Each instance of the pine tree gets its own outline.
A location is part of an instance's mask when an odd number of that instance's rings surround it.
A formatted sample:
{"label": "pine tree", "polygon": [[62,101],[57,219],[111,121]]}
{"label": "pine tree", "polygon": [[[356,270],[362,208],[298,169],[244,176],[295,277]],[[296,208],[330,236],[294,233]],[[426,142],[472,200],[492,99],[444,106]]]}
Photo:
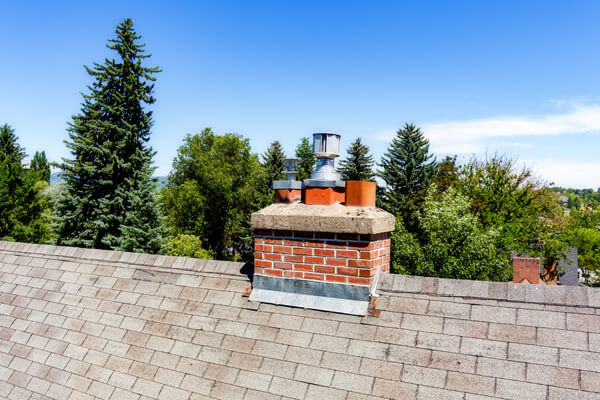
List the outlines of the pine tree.
{"label": "pine tree", "polygon": [[50,165],[47,160],[45,153],[45,151],[40,152],[36,151],[30,163],[30,169],[37,174],[39,180],[44,181],[50,183]]}
{"label": "pine tree", "polygon": [[352,181],[373,181],[374,177],[373,169],[374,163],[374,159],[369,153],[369,148],[361,142],[361,138],[359,137],[350,146],[347,151],[348,154],[346,159],[340,161],[338,170],[341,174],[343,180]]}
{"label": "pine tree", "polygon": [[315,168],[316,160],[313,152],[313,148],[308,137],[302,137],[300,144],[296,148],[296,157],[300,159],[297,172],[297,180],[301,181],[305,179],[309,179],[311,175]]}
{"label": "pine tree", "polygon": [[49,237],[49,231],[45,220],[42,215],[44,204],[39,194],[39,190],[36,186],[37,174],[31,173],[24,168],[22,162],[26,155],[23,148],[18,144],[18,139],[11,127],[6,124],[0,127],[0,239],[28,242],[45,242]]}
{"label": "pine tree", "polygon": [[262,156],[263,160],[262,164],[266,174],[268,181],[268,187],[271,188],[273,181],[282,180],[284,176],[284,164],[285,154],[279,141],[273,141]]}
{"label": "pine tree", "polygon": [[429,143],[419,128],[412,124],[405,124],[404,128],[398,130],[394,139],[383,157],[380,165],[382,169],[378,174],[384,181],[386,185],[382,192],[381,207],[397,215],[413,197],[423,193],[436,171],[436,163],[429,151]]}
{"label": "pine tree", "polygon": [[131,19],[125,19],[115,30],[116,38],[108,40],[107,47],[117,53],[117,59],[105,59],[104,64],[94,63],[93,68],[85,68],[94,81],[89,87],[89,94],[84,94],[81,112],[73,117],[68,129],[70,139],[66,143],[74,159],[64,159],[60,166],[63,171],[64,189],[61,193],[55,212],[57,219],[55,226],[58,244],[95,248],[116,249],[132,251],[157,252],[160,248],[161,234],[151,162],[154,152],[148,145],[152,123],[152,111],[145,111],[145,106],[153,104],[154,75],[160,71],[158,67],[144,67],[141,62],[151,56],[144,51],[145,45],[139,43],[140,36],[136,34]]}

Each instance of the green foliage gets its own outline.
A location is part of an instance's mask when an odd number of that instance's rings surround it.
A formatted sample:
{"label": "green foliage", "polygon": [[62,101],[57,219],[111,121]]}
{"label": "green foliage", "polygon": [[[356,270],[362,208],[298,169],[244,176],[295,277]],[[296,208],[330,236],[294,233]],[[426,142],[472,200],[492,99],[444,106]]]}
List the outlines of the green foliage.
{"label": "green foliage", "polygon": [[437,170],[431,181],[432,184],[435,184],[439,191],[443,192],[447,189],[455,184],[458,178],[458,172],[456,164],[456,156],[453,157],[447,156],[443,161],[439,163]]}
{"label": "green foliage", "polygon": [[263,164],[268,182],[269,187],[273,187],[272,186],[273,181],[281,180],[285,177],[283,172],[285,167],[284,160],[286,157],[282,147],[279,141],[273,141],[262,156],[263,160]]}
{"label": "green foliage", "polygon": [[562,236],[557,234],[561,231],[563,211],[557,195],[544,185],[526,168],[518,169],[514,160],[496,156],[484,161],[472,160],[460,168],[457,189],[471,200],[471,208],[486,229],[495,228],[500,234],[499,246],[501,251],[515,251],[543,256],[545,252],[548,260],[562,258],[567,249]]}
{"label": "green foliage", "polygon": [[373,157],[369,153],[369,148],[361,142],[361,138],[359,137],[351,144],[347,151],[348,154],[346,159],[340,161],[338,170],[341,174],[343,180],[352,181],[374,181],[374,175],[373,171],[374,161]]}
{"label": "green foliage", "polygon": [[30,170],[34,171],[38,175],[38,180],[44,181],[50,183],[50,165],[47,160],[45,153],[45,151],[40,152],[36,151],[30,163]]}
{"label": "green foliage", "polygon": [[161,200],[166,218],[167,226],[172,234],[193,234],[201,239],[203,248],[208,249],[219,259],[238,257],[247,258],[252,252],[252,237],[249,221],[251,213],[261,208],[268,200],[257,189],[264,180],[264,172],[257,155],[252,154],[248,140],[236,134],[215,135],[208,127],[199,134],[188,135],[179,149],[166,185],[161,191]]}
{"label": "green foliage", "polygon": [[145,111],[145,106],[154,104],[153,89],[157,67],[146,67],[141,64],[151,55],[146,54],[130,19],[126,19],[118,25],[115,31],[117,39],[109,39],[107,47],[117,53],[117,59],[105,59],[104,64],[94,63],[93,68],[85,68],[94,80],[88,94],[84,94],[81,112],[73,117],[68,129],[69,139],[66,143],[73,157],[58,165],[63,170],[64,188],[60,193],[55,210],[56,217],[55,226],[58,244],[96,248],[115,249],[155,253],[160,249],[162,238],[158,210],[155,200],[155,184],[151,178],[152,170],[151,159],[155,152],[147,145],[152,124],[152,111]]}
{"label": "green foliage", "polygon": [[171,256],[191,257],[192,258],[209,259],[213,258],[213,254],[208,250],[202,249],[202,240],[197,236],[185,234],[180,234],[165,241],[162,248],[161,253]]}
{"label": "green foliage", "polygon": [[385,186],[379,193],[379,205],[386,210],[401,217],[408,230],[412,232],[417,231],[415,216],[421,206],[423,195],[436,171],[436,163],[429,151],[429,143],[422,133],[420,129],[412,124],[406,124],[403,129],[399,129],[383,157],[380,165],[383,169],[377,174],[385,181]]}
{"label": "green foliage", "polygon": [[600,285],[600,230],[591,228],[585,228],[581,227],[573,230],[571,237],[571,243],[578,248],[578,264],[582,271],[586,283],[593,285]]}
{"label": "green foliage", "polygon": [[498,233],[492,229],[485,229],[471,212],[468,198],[458,193],[451,187],[440,194],[433,185],[428,191],[424,199],[423,209],[418,215],[420,233],[408,233],[398,218],[397,223],[397,230],[392,233],[392,270],[401,273],[447,278],[462,279],[493,280],[501,281],[510,278],[511,267],[507,257],[496,248]]}
{"label": "green foliage", "polygon": [[300,144],[296,148],[295,156],[300,159],[297,171],[297,180],[302,181],[311,177],[312,173],[315,169],[316,159],[313,152],[313,148],[308,137],[302,137]]}
{"label": "green foliage", "polygon": [[5,124],[0,127],[0,239],[27,242],[45,243],[50,237],[48,222],[43,213],[45,205],[44,199],[39,195],[43,184],[38,185],[38,173],[25,169],[22,162],[26,155],[23,148],[18,144],[18,139],[11,127]]}
{"label": "green foliage", "polygon": [[582,189],[577,189],[557,187],[553,187],[552,190],[553,190],[566,198],[567,205],[566,203],[567,208],[572,209],[578,209],[583,206],[588,206],[594,203],[600,203],[600,187],[596,190],[590,188]]}
{"label": "green foliage", "polygon": [[600,206],[596,201],[592,201],[589,205],[576,209],[571,209],[568,228],[569,244],[578,248],[578,263],[587,284],[596,286],[600,285]]}

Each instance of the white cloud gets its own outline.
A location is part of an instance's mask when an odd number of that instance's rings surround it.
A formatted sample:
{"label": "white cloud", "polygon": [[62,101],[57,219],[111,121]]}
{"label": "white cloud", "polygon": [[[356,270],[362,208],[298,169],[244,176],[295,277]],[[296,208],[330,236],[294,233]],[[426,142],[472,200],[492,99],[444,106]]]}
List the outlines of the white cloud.
{"label": "white cloud", "polygon": [[[506,146],[525,148],[530,148],[534,144],[518,141],[498,142],[498,138],[516,138],[524,136],[530,137],[588,133],[600,133],[600,104],[591,104],[571,103],[566,112],[534,116],[504,116],[471,120],[451,121],[423,124],[422,129],[431,144],[431,149],[435,152],[460,154],[481,153],[487,150],[493,150],[497,147]],[[395,134],[395,129],[385,129],[378,136],[379,140],[389,141]]]}
{"label": "white cloud", "polygon": [[600,162],[585,162],[567,161],[545,160],[530,160],[524,162],[535,174],[548,182],[552,182],[557,186],[576,188],[590,188],[597,189],[600,185],[600,175],[595,171],[600,171]]}

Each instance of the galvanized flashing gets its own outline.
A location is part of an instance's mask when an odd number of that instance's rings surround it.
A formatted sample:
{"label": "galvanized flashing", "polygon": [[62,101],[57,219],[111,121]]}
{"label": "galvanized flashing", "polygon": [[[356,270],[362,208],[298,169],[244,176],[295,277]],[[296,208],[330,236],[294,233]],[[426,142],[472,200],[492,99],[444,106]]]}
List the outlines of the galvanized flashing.
{"label": "galvanized flashing", "polygon": [[279,278],[263,275],[254,275],[253,286],[255,288],[281,292],[301,294],[322,297],[344,299],[369,302],[370,286],[363,286],[343,284],[315,281],[283,278]]}
{"label": "galvanized flashing", "polygon": [[302,190],[304,186],[302,182],[301,181],[291,180],[283,180],[281,181],[273,181],[273,188],[274,190],[283,189],[291,189],[289,190],[295,189]]}
{"label": "galvanized flashing", "polygon": [[320,296],[298,293],[294,293],[270,290],[266,289],[254,288],[249,298],[250,300],[265,303],[309,309],[347,314],[365,316],[369,306],[369,301],[362,301]]}
{"label": "galvanized flashing", "polygon": [[304,186],[307,187],[336,187],[345,188],[345,181],[339,180],[331,180],[309,179],[305,179],[304,182]]}

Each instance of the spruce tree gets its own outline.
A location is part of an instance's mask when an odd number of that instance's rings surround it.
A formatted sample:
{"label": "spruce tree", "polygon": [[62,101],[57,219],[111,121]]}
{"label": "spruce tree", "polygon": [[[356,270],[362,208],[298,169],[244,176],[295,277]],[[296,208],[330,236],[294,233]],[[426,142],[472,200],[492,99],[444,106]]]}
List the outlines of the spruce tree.
{"label": "spruce tree", "polygon": [[152,123],[152,112],[146,110],[145,106],[153,104],[154,75],[160,71],[158,67],[146,67],[141,64],[151,55],[145,53],[144,44],[139,43],[140,36],[136,34],[131,19],[126,19],[115,28],[116,38],[108,40],[107,47],[116,53],[116,59],[105,59],[104,64],[94,63],[93,68],[85,68],[93,80],[88,94],[84,94],[81,112],[73,117],[68,129],[69,138],[66,142],[73,159],[64,159],[60,167],[63,171],[64,187],[57,202],[55,230],[58,237],[57,243],[67,245],[144,252],[158,252],[161,244],[161,231],[151,164],[154,152],[148,145]]}
{"label": "spruce tree", "polygon": [[50,165],[47,160],[45,153],[45,151],[40,152],[36,151],[30,163],[30,170],[36,173],[40,181],[50,182]]}
{"label": "spruce tree", "polygon": [[273,141],[262,156],[263,160],[262,164],[266,174],[268,181],[268,187],[271,188],[273,181],[280,180],[284,179],[284,173],[283,173],[285,165],[284,164],[285,154],[281,145],[279,141]]}
{"label": "spruce tree", "polygon": [[301,181],[305,179],[309,179],[314,171],[316,162],[316,158],[313,152],[313,148],[308,137],[302,137],[300,144],[296,148],[296,157],[300,159],[297,172],[297,180]]}
{"label": "spruce tree", "polygon": [[341,174],[343,180],[352,181],[372,181],[374,178],[373,168],[374,164],[374,159],[369,153],[369,148],[361,142],[361,138],[359,137],[351,144],[347,151],[348,154],[345,160],[340,161],[338,170]]}
{"label": "spruce tree", "polygon": [[382,169],[378,174],[386,184],[382,194],[381,205],[386,210],[398,215],[411,199],[417,196],[421,195],[428,185],[430,180],[436,171],[436,163],[429,151],[429,143],[419,128],[412,124],[406,124],[403,128],[398,130],[388,149],[382,158],[380,165]]}
{"label": "spruce tree", "polygon": [[36,186],[37,175],[25,169],[22,162],[26,155],[24,150],[18,143],[18,138],[11,127],[5,124],[0,127],[0,239],[43,243],[50,237],[47,223],[42,214],[45,206]]}

